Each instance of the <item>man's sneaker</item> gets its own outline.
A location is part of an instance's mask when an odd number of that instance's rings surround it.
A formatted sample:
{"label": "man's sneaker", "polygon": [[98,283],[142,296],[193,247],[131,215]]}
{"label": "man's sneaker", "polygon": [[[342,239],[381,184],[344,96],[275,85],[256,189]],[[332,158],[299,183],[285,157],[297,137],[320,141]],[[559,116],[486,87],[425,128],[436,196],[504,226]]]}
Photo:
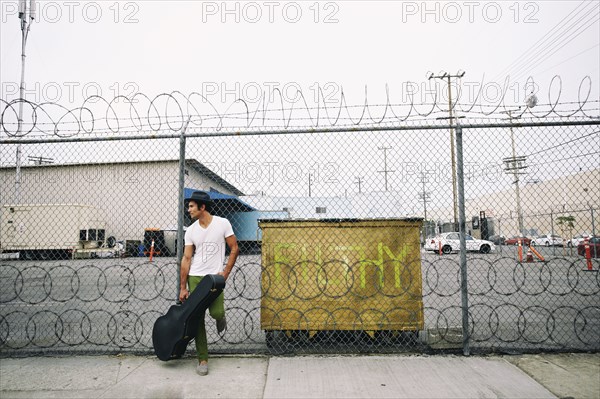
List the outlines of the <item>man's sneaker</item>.
{"label": "man's sneaker", "polygon": [[223,318],[216,321],[216,324],[218,333],[221,333],[227,329],[227,325],[226,318],[225,315]]}
{"label": "man's sneaker", "polygon": [[196,371],[198,375],[204,376],[208,374],[208,365],[207,363],[197,364]]}

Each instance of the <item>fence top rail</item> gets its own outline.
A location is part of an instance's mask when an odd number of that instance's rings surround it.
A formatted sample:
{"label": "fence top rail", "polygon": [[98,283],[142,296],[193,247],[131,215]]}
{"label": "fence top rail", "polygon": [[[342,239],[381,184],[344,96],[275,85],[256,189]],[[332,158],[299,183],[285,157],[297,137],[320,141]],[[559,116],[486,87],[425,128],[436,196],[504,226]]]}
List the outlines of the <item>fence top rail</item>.
{"label": "fence top rail", "polygon": [[[270,128],[254,129],[250,128],[218,130],[195,133],[185,132],[185,138],[215,137],[277,135],[304,134],[318,134],[358,132],[399,131],[430,130],[445,130],[461,128],[462,130],[492,128],[556,127],[561,126],[587,126],[600,125],[600,117],[581,120],[553,121],[506,121],[489,123],[465,123],[434,125],[430,124],[426,125],[389,125],[383,126],[377,125],[359,126],[322,127],[275,129]],[[30,138],[22,137],[16,138],[0,139],[0,144],[31,144],[77,142],[88,142],[161,139],[173,139],[182,137],[183,132],[159,134],[154,133],[121,136],[71,137],[38,137]]]}

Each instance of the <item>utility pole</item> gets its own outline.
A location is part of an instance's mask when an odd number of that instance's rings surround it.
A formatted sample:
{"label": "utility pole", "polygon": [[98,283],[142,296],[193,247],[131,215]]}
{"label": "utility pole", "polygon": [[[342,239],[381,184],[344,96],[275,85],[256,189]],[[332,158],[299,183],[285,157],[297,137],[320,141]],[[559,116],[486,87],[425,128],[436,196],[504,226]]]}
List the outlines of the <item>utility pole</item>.
{"label": "utility pole", "polygon": [[425,173],[421,173],[421,179],[423,187],[423,191],[419,194],[419,198],[422,199],[423,203],[424,213],[424,219],[422,235],[423,241],[427,238],[428,234],[429,226],[427,215],[427,203],[429,199],[429,194],[426,190],[425,183],[426,180]]}
{"label": "utility pole", "polygon": [[519,181],[519,175],[525,173],[526,165],[526,156],[516,156],[516,148],[512,123],[513,118],[512,113],[519,110],[522,107],[518,107],[516,110],[508,110],[502,113],[508,114],[511,123],[510,130],[512,153],[512,157],[504,158],[505,168],[505,173],[512,173],[514,177],[515,190],[516,196],[517,214],[518,230],[520,235],[524,235],[523,216],[521,207],[521,203]]}
{"label": "utility pole", "polygon": [[[20,137],[22,131],[23,119],[23,109],[25,82],[25,65],[26,57],[25,52],[26,44],[31,25],[35,19],[36,15],[36,4],[35,0],[30,0],[28,11],[26,0],[19,0],[19,11],[18,16],[21,21],[22,40],[21,53],[21,77],[19,95],[19,106],[17,130],[16,137]],[[19,205],[20,201],[21,169],[21,144],[19,143],[16,150],[16,164],[15,187],[15,203]]]}
{"label": "utility pole", "polygon": [[35,165],[53,164],[54,163],[54,159],[40,156],[28,156],[28,160],[34,164]]}
{"label": "utility pole", "polygon": [[424,218],[426,224],[427,221],[427,203],[429,199],[429,194],[426,190],[425,184],[426,180],[424,172],[423,174],[422,172],[421,179],[423,187],[423,191],[419,194],[419,198],[423,200],[424,214]]}
{"label": "utility pole", "polygon": [[387,150],[391,149],[391,147],[378,147],[379,150],[383,150],[384,152],[384,170],[382,171],[377,171],[380,173],[384,173],[385,186],[385,190],[387,193],[388,189],[388,173],[392,173],[396,171],[392,170],[388,170],[387,167]]}
{"label": "utility pole", "polygon": [[358,176],[356,176],[357,181],[356,182],[358,185],[358,190],[359,194],[363,191],[361,190],[362,182],[362,177]]}
{"label": "utility pole", "polygon": [[457,196],[456,173],[456,163],[454,143],[454,132],[453,121],[454,123],[451,88],[451,78],[461,78],[465,75],[465,71],[460,71],[454,75],[444,72],[440,75],[434,75],[432,72],[427,79],[437,78],[443,80],[447,80],[449,101],[450,138],[451,154],[452,177],[453,199],[453,211],[455,231],[458,231],[458,209]]}

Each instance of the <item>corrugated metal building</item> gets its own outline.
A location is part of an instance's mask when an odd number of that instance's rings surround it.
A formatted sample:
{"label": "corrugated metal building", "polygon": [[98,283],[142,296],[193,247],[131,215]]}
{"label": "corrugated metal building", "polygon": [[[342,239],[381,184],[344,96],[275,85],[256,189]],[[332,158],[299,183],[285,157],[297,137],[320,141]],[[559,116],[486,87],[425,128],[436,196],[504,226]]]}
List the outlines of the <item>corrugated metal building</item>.
{"label": "corrugated metal building", "polygon": [[[20,190],[20,204],[76,204],[89,205],[98,208],[106,222],[106,235],[115,237],[119,240],[142,240],[145,228],[156,228],[168,230],[176,229],[177,221],[178,181],[179,177],[178,160],[161,160],[157,161],[77,164],[60,164],[23,166]],[[239,204],[235,207],[237,196],[244,195],[241,191],[194,159],[187,159],[185,165],[185,184],[187,197],[195,190],[211,191],[215,195],[220,192],[221,211],[238,209],[245,207]],[[0,189],[2,193],[0,205],[15,204],[15,167],[0,169]]]}

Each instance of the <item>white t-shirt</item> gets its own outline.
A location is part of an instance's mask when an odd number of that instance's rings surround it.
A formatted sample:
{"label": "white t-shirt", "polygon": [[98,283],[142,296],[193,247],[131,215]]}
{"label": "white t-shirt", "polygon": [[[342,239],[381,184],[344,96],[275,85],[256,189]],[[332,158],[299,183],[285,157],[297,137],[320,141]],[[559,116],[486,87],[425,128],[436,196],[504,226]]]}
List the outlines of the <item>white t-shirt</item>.
{"label": "white t-shirt", "polygon": [[211,223],[205,228],[201,227],[197,220],[187,228],[185,235],[185,246],[195,245],[195,249],[190,270],[189,275],[194,276],[204,276],[210,274],[216,274],[224,270],[224,263],[226,247],[226,243],[225,238],[235,235],[229,220],[214,215]]}

